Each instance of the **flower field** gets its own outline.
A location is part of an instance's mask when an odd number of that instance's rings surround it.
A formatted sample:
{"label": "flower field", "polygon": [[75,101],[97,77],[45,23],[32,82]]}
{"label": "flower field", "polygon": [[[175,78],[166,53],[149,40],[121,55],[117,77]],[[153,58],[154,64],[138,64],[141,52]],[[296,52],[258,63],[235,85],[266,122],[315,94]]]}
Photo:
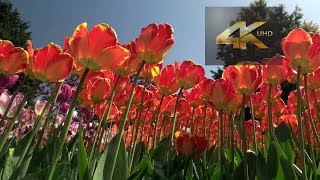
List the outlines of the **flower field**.
{"label": "flower field", "polygon": [[[0,40],[0,179],[47,179],[98,180],[149,179],[320,179],[320,109],[320,35],[306,32],[302,29],[293,29],[282,41],[281,45],[284,55],[276,54],[271,58],[262,59],[260,63],[244,61],[225,68],[220,79],[207,78],[203,67],[190,59],[163,66],[163,62],[174,43],[173,28],[168,24],[151,24],[142,28],[140,36],[125,44],[120,44],[114,29],[107,24],[101,23],[88,30],[86,22],[77,26],[73,34],[65,39],[63,47],[52,43],[40,48],[34,48],[31,41],[26,42],[28,48],[15,47],[9,40]],[[288,100],[280,99],[282,92],[280,85],[284,80],[296,85],[296,90],[289,93]],[[42,83],[55,85],[46,97],[36,98],[37,91]],[[37,82],[28,93],[21,90],[25,84],[30,78]],[[69,84],[67,80],[72,75],[78,77],[77,86]]]}

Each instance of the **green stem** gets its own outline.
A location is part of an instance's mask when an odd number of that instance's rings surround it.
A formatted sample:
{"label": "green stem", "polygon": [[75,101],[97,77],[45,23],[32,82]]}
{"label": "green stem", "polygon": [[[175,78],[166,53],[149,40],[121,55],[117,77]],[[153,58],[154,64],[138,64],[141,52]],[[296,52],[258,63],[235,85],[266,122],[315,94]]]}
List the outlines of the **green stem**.
{"label": "green stem", "polygon": [[13,118],[11,119],[7,128],[1,139],[0,144],[0,152],[1,152],[4,146],[5,142],[6,142],[10,132],[11,132],[12,128],[14,125],[16,120],[20,113],[20,112],[24,106],[27,101],[28,100],[32,97],[38,88],[39,86],[39,84],[37,84],[37,85],[33,87],[33,88],[27,95],[27,97],[24,97],[24,98],[20,104],[19,105],[15,113]]}
{"label": "green stem", "polygon": [[[38,141],[36,147],[35,145],[36,149],[40,148],[40,144],[44,134],[45,129],[48,125],[50,119],[51,120],[52,116],[51,118],[52,111],[53,113],[54,106],[56,102],[58,95],[63,83],[61,82],[60,82],[56,84],[55,89],[52,93],[52,96],[50,98],[50,102],[53,97],[54,92],[55,94],[55,95],[54,99],[51,104],[50,108],[46,117],[45,122],[43,126],[43,128],[40,132],[39,140]],[[46,106],[45,108],[47,108]]]}
{"label": "green stem", "polygon": [[308,96],[307,79],[307,74],[304,74],[304,87],[305,91],[306,105],[309,118],[309,122],[310,122],[312,130],[318,146],[319,149],[320,147],[320,141],[319,136],[317,132],[316,127],[314,123],[314,120],[313,120],[310,108],[309,98]]}
{"label": "green stem", "polygon": [[[109,102],[107,107],[105,107],[103,112],[97,129],[100,130],[101,125],[103,122],[108,120],[112,104],[113,99],[115,94],[116,87],[119,81],[121,76],[118,76],[116,80],[112,89],[110,97]],[[90,152],[89,150],[90,154],[89,156],[89,160],[90,162],[93,156],[95,147],[99,134],[100,133],[95,133],[93,144],[91,147]],[[105,116],[106,111],[107,113]],[[102,131],[103,133],[103,130]]]}
{"label": "green stem", "polygon": [[194,122],[194,117],[195,107],[192,107],[192,112],[191,121],[190,125],[192,122],[191,133],[193,133],[195,125]]}
{"label": "green stem", "polygon": [[111,168],[109,174],[108,172],[108,177],[107,179],[111,180],[113,176],[115,166],[118,155],[119,150],[120,146],[120,144],[123,134],[125,124],[127,117],[129,113],[130,107],[132,102],[134,90],[137,84],[138,79],[141,71],[143,67],[146,62],[143,60],[135,76],[133,84],[131,90],[126,108],[122,119],[120,123],[119,131],[120,135],[116,140],[116,144],[114,157],[113,158],[111,162]]}
{"label": "green stem", "polygon": [[320,112],[319,107],[317,103],[317,99],[315,90],[312,90],[314,101],[315,105],[314,105],[316,109],[317,123],[320,124]]}
{"label": "green stem", "polygon": [[255,119],[254,112],[255,114],[253,106],[252,98],[250,98],[251,115],[251,117],[253,125],[253,131],[254,145],[254,149],[255,153],[258,153],[257,143],[256,134],[256,130]]}
{"label": "green stem", "polygon": [[299,137],[300,141],[299,150],[301,158],[302,166],[302,178],[305,180],[307,179],[306,168],[305,158],[304,149],[304,142],[303,131],[301,115],[301,107],[302,109],[301,97],[300,82],[301,66],[298,66],[297,77],[297,81],[296,85],[298,98],[297,111],[298,121],[299,133]]}
{"label": "green stem", "polygon": [[247,157],[246,153],[247,147],[245,131],[245,110],[244,112],[245,104],[245,94],[243,94],[242,102],[241,119],[242,131],[241,135],[242,143],[242,150],[243,158],[244,170],[245,180],[248,180],[249,179],[248,174],[248,170]]}
{"label": "green stem", "polygon": [[[137,122],[135,126],[135,130],[136,129],[133,141],[133,146],[130,154],[129,169],[128,167],[129,173],[130,174],[133,161],[133,160],[135,153],[137,142],[137,138],[139,131],[140,124],[142,111],[143,109],[143,104],[144,96],[146,88],[146,84],[144,84],[144,88],[142,92],[142,95],[139,109]],[[141,138],[142,136],[142,131],[143,131],[142,129],[140,136]],[[143,123],[145,122],[144,120]],[[142,127],[143,129],[143,126]]]}
{"label": "green stem", "polygon": [[231,149],[232,165],[232,170],[235,170],[234,159],[234,153],[235,155],[234,150],[234,117],[236,116],[232,115],[232,111],[230,117],[231,134]]}
{"label": "green stem", "polygon": [[224,159],[223,157],[224,151],[223,153],[224,149],[223,133],[222,128],[223,128],[222,125],[223,119],[222,115],[223,111],[221,108],[219,111],[219,120],[218,124],[219,134],[218,134],[220,146],[219,144],[219,159],[221,171],[221,176],[223,180],[224,174],[224,161],[223,163]]}
{"label": "green stem", "polygon": [[174,109],[173,123],[172,124],[170,138],[170,142],[169,140],[170,146],[173,141],[174,133],[176,124],[177,116],[177,112],[178,104],[180,96],[181,91],[182,93],[183,88],[181,87],[177,95],[177,96]]}
{"label": "green stem", "polygon": [[81,77],[80,81],[77,88],[71,103],[70,108],[67,115],[65,124],[61,133],[61,138],[59,143],[57,147],[57,151],[54,153],[53,160],[49,169],[48,178],[46,179],[51,180],[57,163],[58,159],[63,148],[64,143],[68,133],[72,120],[73,115],[77,101],[77,99],[82,88],[85,78],[87,75],[89,71],[89,70],[87,67]]}
{"label": "green stem", "polygon": [[273,126],[272,117],[272,113],[271,98],[271,94],[272,86],[270,83],[269,87],[268,96],[267,102],[268,100],[268,127],[270,140],[273,139]]}
{"label": "green stem", "polygon": [[[60,83],[57,83],[54,91],[51,95],[48,101],[47,101],[45,106],[41,112],[42,113],[38,116],[33,129],[31,132],[30,138],[27,141],[25,148],[24,148],[22,153],[16,165],[16,167],[19,167],[21,164],[27,152],[36,133],[38,128],[41,123],[40,123],[45,114],[46,110],[51,103],[52,99],[53,101],[52,106],[51,106],[49,111],[52,110],[53,106],[55,103],[57,99],[59,92],[60,89],[62,85],[62,83],[58,82]],[[39,142],[42,140],[42,137],[40,137]],[[49,118],[49,112],[47,118],[48,120]]]}
{"label": "green stem", "polygon": [[160,116],[161,106],[163,102],[165,95],[162,95],[159,105],[156,118],[154,128],[153,143],[153,148],[155,148],[156,144],[156,139],[157,131],[158,121]]}
{"label": "green stem", "polygon": [[12,95],[8,105],[1,119],[2,119],[3,123],[5,119],[6,119],[10,109],[12,105],[15,98],[23,86],[25,82],[29,79],[29,77],[31,76],[27,75],[23,78],[22,82],[19,85],[15,91]]}

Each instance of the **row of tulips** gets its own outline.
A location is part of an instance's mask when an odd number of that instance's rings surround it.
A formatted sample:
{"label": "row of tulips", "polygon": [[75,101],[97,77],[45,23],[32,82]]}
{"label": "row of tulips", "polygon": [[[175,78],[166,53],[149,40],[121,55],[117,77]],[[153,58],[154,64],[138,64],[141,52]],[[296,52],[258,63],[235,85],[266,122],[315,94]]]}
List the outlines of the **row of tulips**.
{"label": "row of tulips", "polygon": [[[119,44],[114,29],[106,24],[98,24],[88,31],[86,23],[81,23],[75,30],[72,36],[66,38],[63,49],[58,45],[51,43],[39,49],[34,49],[30,40],[27,44],[27,50],[13,45],[10,41],[0,39],[0,63],[1,81],[0,109],[1,119],[0,158],[2,172],[1,177],[5,179],[32,177],[27,175],[37,172],[33,166],[45,168],[41,177],[49,180],[54,179],[64,165],[65,153],[70,158],[69,164],[76,157],[76,171],[71,171],[72,178],[87,179],[139,179],[156,174],[161,178],[180,177],[195,179],[212,178],[235,178],[238,171],[246,179],[258,177],[279,178],[281,173],[288,174],[284,169],[289,169],[293,177],[304,179],[318,177],[317,167],[320,142],[319,136],[320,126],[320,83],[318,79],[320,75],[320,36],[300,29],[294,29],[282,41],[283,56],[278,54],[271,58],[262,59],[261,63],[243,62],[228,67],[223,71],[222,78],[214,80],[204,76],[204,68],[191,60],[170,64],[162,68],[163,60],[174,43],[173,30],[169,24],[151,24],[141,30],[140,36],[127,44]],[[272,164],[269,168],[269,174],[261,174],[255,164],[255,172],[251,171],[252,153],[256,162],[267,159],[267,164],[280,162],[276,155],[271,153],[276,151],[286,158],[281,160],[282,171],[278,170],[272,171]],[[38,99],[33,107],[28,106],[39,86],[43,82],[56,84],[48,99]],[[291,92],[286,103],[280,98],[282,91],[279,84],[286,81],[296,84],[297,89]],[[29,78],[36,80],[38,85],[24,95],[19,92]],[[77,87],[72,87],[63,82],[73,73],[79,77]],[[19,78],[19,74],[25,74],[14,92],[10,93],[10,89]],[[37,163],[42,152],[50,156],[46,163]],[[250,120],[245,120],[245,109],[250,109]],[[159,166],[159,157],[165,154],[164,163]],[[181,164],[175,169],[176,163]],[[138,152],[143,152],[141,158]],[[293,153],[289,158],[288,152]]]}

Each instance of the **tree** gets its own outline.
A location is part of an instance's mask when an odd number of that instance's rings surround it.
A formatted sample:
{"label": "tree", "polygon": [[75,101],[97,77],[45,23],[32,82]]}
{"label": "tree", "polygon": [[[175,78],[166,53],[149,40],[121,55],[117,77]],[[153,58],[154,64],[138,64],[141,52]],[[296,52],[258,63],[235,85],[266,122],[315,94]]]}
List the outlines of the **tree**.
{"label": "tree", "polygon": [[[246,21],[247,25],[252,23],[258,20],[265,20],[268,22],[262,28],[266,30],[271,30],[275,33],[270,37],[259,37],[262,41],[269,45],[270,49],[266,50],[261,50],[257,48],[253,44],[249,43],[247,45],[247,50],[243,51],[235,50],[232,49],[233,47],[229,45],[219,45],[216,58],[224,62],[224,67],[236,64],[241,61],[247,61],[260,62],[264,58],[269,58],[277,54],[283,54],[281,47],[281,41],[292,29],[301,27],[305,29],[306,31],[319,32],[319,26],[313,22],[302,21],[303,15],[300,8],[297,5],[292,13],[288,13],[285,9],[284,5],[279,5],[271,9],[267,8],[267,0],[258,0],[253,2],[252,2],[248,8],[242,8],[237,18],[229,24],[231,25],[239,21]],[[283,91],[282,98],[286,101],[288,95],[291,91],[295,89],[295,85],[285,82],[281,84]],[[223,71],[219,68],[216,72],[211,70],[214,79],[220,78]]]}
{"label": "tree", "polygon": [[[6,0],[2,1],[0,0],[0,39],[5,40],[10,40],[14,45],[19,47],[26,48],[26,41],[31,39],[31,32],[29,31],[30,23],[22,20],[20,12],[15,8],[13,8],[13,6],[11,2]],[[23,92],[29,92],[36,83],[35,80],[33,80],[29,79],[24,85],[22,90],[20,91]],[[13,92],[17,87],[20,84],[21,80],[24,76],[24,74],[20,74],[19,83],[16,83],[14,87],[9,90]]]}
{"label": "tree", "polygon": [[9,40],[16,46],[24,47],[25,48],[27,40],[31,39],[31,32],[27,29],[29,29],[29,22],[26,22],[21,19],[21,16],[18,10],[13,8],[13,6],[10,2],[5,0],[6,1],[0,1],[0,39],[7,40]]}

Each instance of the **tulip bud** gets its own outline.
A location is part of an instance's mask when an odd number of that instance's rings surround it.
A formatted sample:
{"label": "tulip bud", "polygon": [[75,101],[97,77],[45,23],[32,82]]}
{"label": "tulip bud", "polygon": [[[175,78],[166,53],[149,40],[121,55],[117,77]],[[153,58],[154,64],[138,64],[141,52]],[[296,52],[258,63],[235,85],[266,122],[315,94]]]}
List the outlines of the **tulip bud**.
{"label": "tulip bud", "polygon": [[60,106],[60,110],[59,108],[60,113],[67,113],[70,107],[70,105],[66,102],[62,103]]}
{"label": "tulip bud", "polygon": [[3,75],[0,79],[0,89],[8,89],[10,88],[15,84],[19,77],[19,75]]}
{"label": "tulip bud", "polygon": [[63,103],[68,101],[72,95],[72,88],[67,84],[63,84],[60,90],[58,97],[57,102]]}
{"label": "tulip bud", "polygon": [[[24,97],[22,94],[18,93],[15,98],[11,106],[7,115],[7,117],[11,118],[15,115],[14,114],[18,108]],[[7,108],[11,99],[11,97],[7,92],[3,92],[0,96],[0,114],[3,115]]]}
{"label": "tulip bud", "polygon": [[[35,112],[38,116],[41,115],[41,114],[45,107],[47,103],[47,101],[45,100],[37,100],[34,108]],[[45,115],[48,113],[49,109],[50,104],[45,111],[45,113],[44,111]]]}

